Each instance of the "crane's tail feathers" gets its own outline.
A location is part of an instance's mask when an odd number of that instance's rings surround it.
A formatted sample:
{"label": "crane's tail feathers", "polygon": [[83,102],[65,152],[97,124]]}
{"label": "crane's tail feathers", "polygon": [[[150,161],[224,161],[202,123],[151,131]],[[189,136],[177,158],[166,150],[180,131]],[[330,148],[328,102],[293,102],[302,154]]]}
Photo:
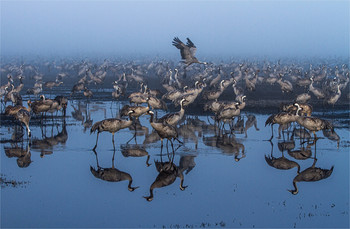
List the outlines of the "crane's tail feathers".
{"label": "crane's tail feathers", "polygon": [[273,166],[272,163],[272,158],[270,156],[266,156],[265,154],[265,159],[267,163],[271,166]]}
{"label": "crane's tail feathers", "polygon": [[334,132],[334,128],[333,124],[329,121],[325,120],[325,128],[328,129],[329,129],[333,132]]}
{"label": "crane's tail feathers", "polygon": [[332,174],[334,167],[333,165],[330,170],[326,170],[325,175],[324,179],[325,178],[327,178]]}
{"label": "crane's tail feathers", "polygon": [[99,178],[99,174],[97,170],[96,170],[91,166],[90,165],[90,170],[93,175],[97,178]]}
{"label": "crane's tail feathers", "polygon": [[100,126],[102,122],[100,120],[99,122],[97,122],[94,124],[93,124],[92,128],[91,126],[90,134],[94,133],[97,129],[99,129]]}
{"label": "crane's tail feathers", "polygon": [[274,115],[270,115],[272,116],[269,116],[265,123],[265,126],[269,125],[274,124],[273,119],[274,121]]}

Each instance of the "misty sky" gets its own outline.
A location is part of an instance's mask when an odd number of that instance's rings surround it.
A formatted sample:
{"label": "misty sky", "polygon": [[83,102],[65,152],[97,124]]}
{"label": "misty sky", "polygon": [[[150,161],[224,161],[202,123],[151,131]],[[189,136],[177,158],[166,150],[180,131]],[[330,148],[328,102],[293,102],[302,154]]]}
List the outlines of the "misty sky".
{"label": "misty sky", "polygon": [[325,57],[332,56],[349,57],[349,1],[257,1],[106,1],[7,1],[1,0],[1,55],[84,55],[88,54],[107,55],[131,55],[135,54],[148,55],[180,55],[177,49],[171,45],[172,37],[177,36],[184,41],[186,37],[190,37],[197,47],[197,57],[206,56],[232,56],[236,57],[241,55],[286,57],[305,56],[320,56]]}

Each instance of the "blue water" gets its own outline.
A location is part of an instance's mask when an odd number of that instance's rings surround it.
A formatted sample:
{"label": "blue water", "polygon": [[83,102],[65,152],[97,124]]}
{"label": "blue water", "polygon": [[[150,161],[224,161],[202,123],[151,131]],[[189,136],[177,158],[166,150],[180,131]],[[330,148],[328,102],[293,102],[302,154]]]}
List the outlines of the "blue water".
{"label": "blue water", "polygon": [[[1,186],[1,227],[99,227],[268,227],[338,227],[349,228],[349,127],[339,126],[334,129],[341,138],[339,149],[336,142],[323,137],[322,133],[318,132],[319,139],[316,144],[316,168],[329,169],[334,166],[333,173],[327,178],[319,181],[298,183],[299,193],[293,196],[288,190],[293,189],[293,180],[297,173],[297,168],[281,170],[269,166],[264,157],[271,154],[271,143],[265,140],[271,136],[271,128],[263,126],[268,115],[249,113],[256,116],[259,132],[252,126],[247,133],[247,139],[243,134],[235,133],[236,142],[244,145],[244,154],[225,151],[221,148],[205,145],[203,139],[215,135],[214,131],[209,128],[207,116],[197,117],[206,123],[194,131],[198,144],[197,150],[194,139],[188,139],[181,147],[176,141],[174,145],[175,151],[173,163],[179,167],[181,158],[189,160],[191,169],[187,174],[185,167],[183,171],[185,190],[181,192],[179,176],[172,184],[154,190],[154,199],[148,203],[143,197],[149,195],[149,188],[159,174],[154,161],[168,161],[172,156],[170,143],[168,146],[169,158],[167,154],[166,140],[161,157],[160,141],[151,144],[143,145],[145,137],[140,135],[136,138],[138,146],[143,146],[150,156],[150,167],[146,165],[147,156],[139,157],[123,157],[120,146],[125,144],[134,134],[128,128],[117,132],[115,136],[115,153],[113,149],[111,133],[101,133],[96,151],[97,155],[92,151],[96,138],[96,133],[90,135],[90,128],[84,129],[83,122],[72,118],[72,104],[77,107],[78,101],[70,102],[65,123],[67,142],[56,142],[50,146],[39,147],[32,144],[30,150],[32,162],[25,169],[18,166],[16,157],[6,157],[5,148],[16,147],[15,143],[4,142],[1,147],[1,177],[8,181],[15,180],[22,183],[14,186],[10,184]],[[133,178],[132,186],[140,187],[131,193],[128,189],[128,181],[108,182],[94,177],[89,167],[97,168],[96,157],[101,168],[112,168],[113,153],[115,168],[129,174]],[[93,122],[112,117],[117,113],[116,104],[110,110],[110,102],[85,104],[81,102],[81,112],[85,119],[89,112]],[[53,137],[62,132],[64,125],[63,119],[59,118],[52,119],[48,118],[42,123],[47,126],[41,130],[40,125],[32,125],[32,141]],[[300,165],[301,172],[314,164],[315,146],[311,146],[312,156],[305,160],[294,159],[285,151],[284,156]],[[14,126],[1,125],[1,140],[10,139],[14,131]],[[277,158],[283,156],[278,147],[277,131],[276,125],[273,143],[273,156]],[[141,116],[140,123],[149,128],[149,134],[152,129],[149,123],[149,116]],[[27,148],[26,134],[23,143],[17,143],[17,147]],[[296,138],[294,150],[300,148],[300,141]],[[132,139],[129,144],[132,148],[136,143]],[[162,116],[165,112],[158,112],[158,117]],[[186,118],[196,118],[188,114]]]}

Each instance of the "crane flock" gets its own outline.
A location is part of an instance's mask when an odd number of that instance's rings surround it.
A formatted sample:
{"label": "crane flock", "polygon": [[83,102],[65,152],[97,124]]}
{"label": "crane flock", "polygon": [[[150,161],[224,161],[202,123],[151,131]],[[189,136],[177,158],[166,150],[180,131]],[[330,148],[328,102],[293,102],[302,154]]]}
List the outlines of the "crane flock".
{"label": "crane flock", "polygon": [[[266,118],[265,126],[271,125],[271,143],[274,135],[273,126],[279,124],[279,139],[282,131],[292,132],[292,139],[296,137],[311,140],[310,132],[314,134],[314,143],[318,140],[315,132],[322,131],[329,139],[338,140],[333,123],[319,116],[313,116],[317,107],[334,109],[342,101],[349,101],[349,69],[347,65],[337,66],[323,64],[315,67],[311,64],[271,62],[266,60],[259,62],[243,60],[217,64],[199,61],[195,56],[198,47],[188,38],[186,45],[176,36],[171,44],[180,50],[181,60],[178,64],[164,60],[155,60],[144,62],[104,59],[101,64],[86,60],[80,61],[48,61],[44,63],[7,63],[1,65],[1,76],[6,75],[7,81],[0,88],[3,115],[24,124],[27,130],[28,139],[32,137],[30,126],[31,118],[43,120],[49,112],[52,118],[62,111],[62,118],[66,119],[66,111],[69,101],[87,100],[89,104],[103,99],[111,101],[111,107],[114,100],[127,102],[115,116],[94,122],[90,118],[85,120],[84,127],[89,128],[91,134],[97,132],[96,142],[93,148],[95,154],[100,133],[109,131],[112,135],[113,148],[115,152],[114,134],[125,128],[133,129],[136,142],[137,133],[142,127],[140,117],[149,115],[149,123],[154,132],[148,133],[144,141],[161,141],[161,151],[163,147],[163,139],[170,141],[174,153],[174,139],[181,145],[188,139],[196,139],[196,135],[191,135],[191,130],[183,125],[185,119],[187,124],[195,121],[188,113],[194,112],[208,115],[208,122],[213,121],[215,130],[215,145],[226,152],[234,153],[236,162],[245,157],[245,147],[235,140],[234,134],[243,133],[247,137],[247,129],[253,126],[258,131],[256,116],[246,114],[246,108],[270,111],[269,106],[280,110]],[[145,197],[149,202],[154,198],[153,189],[171,184],[179,176],[181,180],[180,189],[184,190],[182,170],[171,162],[157,164],[158,176],[150,188],[150,195]],[[293,182],[295,190],[290,191],[294,194],[298,193],[297,183],[306,179],[304,175],[310,171],[323,173],[321,180],[329,176],[333,170],[317,170],[315,166],[300,173],[300,167],[284,158],[277,159],[271,155],[264,158],[270,166],[280,169],[291,169],[298,166],[298,173]],[[129,180],[129,190],[133,191],[137,188],[131,186],[132,179],[130,175],[115,168],[101,168],[97,163],[97,169],[91,168],[91,173],[97,178],[109,181]],[[148,156],[146,163],[149,167],[149,156],[145,150],[124,148],[123,155]],[[72,116],[83,121],[82,112],[73,106]],[[65,93],[52,98],[54,90]],[[210,138],[202,138],[206,145],[212,144]],[[55,80],[48,79],[54,71],[56,75]],[[296,152],[287,149],[291,155],[301,155]],[[244,126],[243,112],[248,117]],[[270,105],[261,105],[268,100],[272,101]],[[158,112],[166,113],[158,119]],[[304,149],[305,153],[310,149],[309,145]],[[27,99],[27,108],[22,104]],[[169,181],[166,185],[161,179]],[[205,126],[198,120],[199,125]],[[281,103],[282,99],[288,103]],[[224,128],[229,124],[229,129]]]}

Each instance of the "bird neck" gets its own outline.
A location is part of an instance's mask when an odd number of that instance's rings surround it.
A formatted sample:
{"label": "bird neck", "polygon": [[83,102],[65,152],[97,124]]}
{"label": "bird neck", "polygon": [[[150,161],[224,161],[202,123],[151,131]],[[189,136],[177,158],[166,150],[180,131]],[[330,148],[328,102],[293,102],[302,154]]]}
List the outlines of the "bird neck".
{"label": "bird neck", "polygon": [[295,195],[299,192],[298,188],[296,182],[297,184],[297,181],[293,181],[294,190],[292,190],[292,194]]}
{"label": "bird neck", "polygon": [[221,82],[220,85],[220,91],[223,91],[224,89],[224,82]]}
{"label": "bird neck", "polygon": [[183,173],[180,171],[178,171],[178,175],[180,178],[180,189],[182,190],[186,190],[184,189],[187,187],[183,186],[184,178]]}
{"label": "bird neck", "polygon": [[153,123],[154,114],[150,113],[150,123]]}
{"label": "bird neck", "polygon": [[298,103],[297,105],[297,110],[295,115],[298,116],[299,116],[299,111],[302,109]]}
{"label": "bird neck", "polygon": [[314,89],[313,85],[313,81],[311,79],[311,82],[309,86],[309,90],[313,90]]}
{"label": "bird neck", "polygon": [[184,101],[181,101],[180,106],[180,112],[184,112],[184,108],[183,105]]}
{"label": "bird neck", "polygon": [[25,109],[29,112],[31,112],[32,109],[31,108],[30,104],[28,104],[28,108]]}
{"label": "bird neck", "polygon": [[132,118],[132,114],[135,112],[131,112],[127,115],[129,116],[129,121],[130,121],[134,120]]}
{"label": "bird neck", "polygon": [[129,177],[128,175],[127,180],[129,180],[128,186],[128,190],[130,191],[134,191],[135,188],[131,186],[131,185],[133,181],[130,175]]}
{"label": "bird neck", "polygon": [[152,201],[154,196],[153,193],[153,189],[151,185],[150,191],[150,195],[147,197],[145,197],[147,201]]}

